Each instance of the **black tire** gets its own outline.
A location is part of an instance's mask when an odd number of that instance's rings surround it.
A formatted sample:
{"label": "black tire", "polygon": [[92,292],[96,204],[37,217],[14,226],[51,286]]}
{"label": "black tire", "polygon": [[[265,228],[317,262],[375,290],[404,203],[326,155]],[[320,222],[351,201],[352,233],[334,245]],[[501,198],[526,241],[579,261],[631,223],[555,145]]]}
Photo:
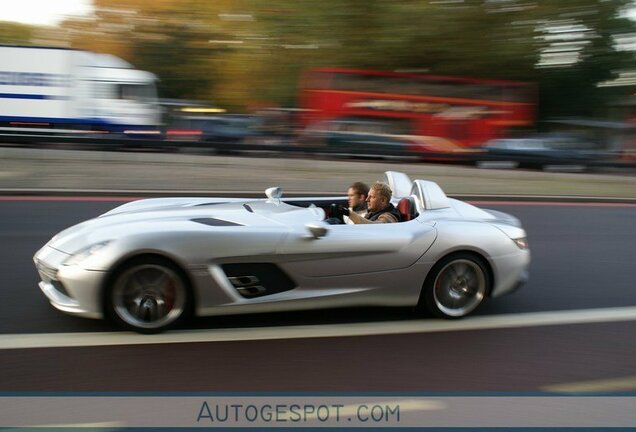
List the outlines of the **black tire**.
{"label": "black tire", "polygon": [[468,315],[478,307],[483,301],[490,289],[491,280],[487,267],[482,258],[474,254],[462,252],[446,256],[433,266],[424,283],[418,304],[418,309],[424,309],[434,316],[449,319],[458,319]]}
{"label": "black tire", "polygon": [[115,271],[106,287],[104,303],[106,316],[112,320],[115,324],[125,329],[145,334],[152,334],[161,332],[173,327],[187,319],[191,314],[193,307],[191,288],[185,275],[181,269],[169,260],[156,256],[134,258]]}

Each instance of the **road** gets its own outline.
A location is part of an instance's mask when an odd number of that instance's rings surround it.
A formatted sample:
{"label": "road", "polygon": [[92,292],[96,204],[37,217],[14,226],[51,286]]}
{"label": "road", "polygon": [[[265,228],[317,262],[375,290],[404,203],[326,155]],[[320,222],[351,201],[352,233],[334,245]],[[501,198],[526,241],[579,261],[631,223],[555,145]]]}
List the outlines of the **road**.
{"label": "road", "polygon": [[[490,203],[486,206],[519,216],[527,230],[533,255],[530,283],[523,289],[508,296],[485,303],[474,316],[475,322],[492,317],[512,317],[553,311],[555,316],[571,311],[608,309],[606,322],[579,321],[565,325],[505,325],[486,329],[470,328],[450,331],[385,334],[366,333],[362,336],[321,337],[320,329],[326,324],[342,329],[411,323],[418,328],[437,321],[421,319],[406,309],[355,309],[197,319],[188,328],[197,333],[256,328],[275,332],[295,325],[318,332],[311,337],[184,343],[155,343],[148,337],[135,335],[141,344],[71,347],[64,343],[48,348],[3,349],[0,343],[0,391],[359,391],[476,392],[509,391],[522,392],[547,391],[582,383],[600,391],[636,390],[635,343],[636,320],[612,321],[612,308],[636,307],[636,268],[633,264],[633,251],[636,247],[636,205],[508,203]],[[52,309],[37,288],[37,276],[31,261],[32,254],[56,232],[72,224],[97,215],[121,203],[107,200],[23,199],[10,197],[0,200],[0,245],[0,268],[4,301],[0,302],[0,336],[71,334],[63,337],[69,342],[79,334],[106,333],[115,330],[104,322],[68,317]]]}

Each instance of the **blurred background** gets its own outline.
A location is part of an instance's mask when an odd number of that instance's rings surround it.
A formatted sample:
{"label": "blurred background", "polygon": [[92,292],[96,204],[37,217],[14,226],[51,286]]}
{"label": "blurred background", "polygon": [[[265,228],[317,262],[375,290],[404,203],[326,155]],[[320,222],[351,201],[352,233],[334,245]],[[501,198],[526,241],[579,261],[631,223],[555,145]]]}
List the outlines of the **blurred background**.
{"label": "blurred background", "polygon": [[[82,14],[39,25],[0,20],[0,44],[11,46],[63,47],[110,55],[125,61],[116,67],[133,68],[154,75],[141,92],[121,78],[108,78],[119,89],[110,93],[86,87],[82,104],[91,108],[102,103],[104,112],[115,108],[107,99],[127,99],[155,110],[154,120],[129,122],[120,119],[130,117],[120,105],[118,115],[68,114],[70,107],[47,108],[41,116],[13,112],[18,96],[0,98],[0,124],[3,134],[34,127],[51,131],[80,129],[113,134],[119,139],[137,138],[136,144],[159,148],[175,142],[177,147],[232,145],[236,150],[253,150],[255,146],[270,145],[279,150],[327,151],[348,154],[406,155],[431,160],[483,163],[509,161],[530,167],[568,161],[587,166],[596,162],[633,163],[636,158],[634,137],[636,68],[636,3],[630,0],[480,0],[388,1],[372,0],[325,0],[319,3],[302,0],[218,0],[97,0],[79,2]],[[0,56],[0,71],[12,73],[48,72],[18,67],[20,52]],[[10,82],[11,74],[0,80],[0,93],[9,94],[16,89],[34,100],[26,82]],[[94,82],[98,79],[71,73],[68,79]],[[80,92],[81,85],[67,82],[66,86]],[[34,51],[27,51],[26,57],[38,58]]]}

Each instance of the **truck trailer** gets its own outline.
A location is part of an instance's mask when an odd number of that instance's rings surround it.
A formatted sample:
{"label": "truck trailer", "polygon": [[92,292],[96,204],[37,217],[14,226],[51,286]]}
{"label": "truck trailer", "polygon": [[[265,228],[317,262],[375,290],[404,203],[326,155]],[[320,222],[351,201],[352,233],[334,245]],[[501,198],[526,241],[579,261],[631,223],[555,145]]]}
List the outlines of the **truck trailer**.
{"label": "truck trailer", "polygon": [[158,133],[161,119],[161,110],[157,100],[155,83],[157,79],[152,73],[135,69],[132,65],[116,56],[72,49],[44,47],[12,46],[0,45],[0,132],[14,132],[49,129],[53,132],[68,130],[131,134],[142,133]]}

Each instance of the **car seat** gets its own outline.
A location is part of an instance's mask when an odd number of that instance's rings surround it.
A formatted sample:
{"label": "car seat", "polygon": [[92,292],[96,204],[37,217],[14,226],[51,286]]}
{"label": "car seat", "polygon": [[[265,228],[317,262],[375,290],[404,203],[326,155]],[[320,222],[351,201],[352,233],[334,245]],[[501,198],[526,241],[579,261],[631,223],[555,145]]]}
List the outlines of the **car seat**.
{"label": "car seat", "polygon": [[414,197],[405,197],[400,200],[397,205],[397,209],[401,216],[403,222],[412,220],[418,216],[414,200]]}

